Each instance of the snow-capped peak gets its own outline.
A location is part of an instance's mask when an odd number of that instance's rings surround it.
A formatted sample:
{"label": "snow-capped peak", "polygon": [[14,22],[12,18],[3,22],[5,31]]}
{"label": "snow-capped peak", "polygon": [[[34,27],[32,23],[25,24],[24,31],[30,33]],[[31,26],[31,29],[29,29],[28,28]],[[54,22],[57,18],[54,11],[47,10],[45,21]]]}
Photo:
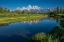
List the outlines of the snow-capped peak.
{"label": "snow-capped peak", "polygon": [[16,10],[20,10],[23,11],[24,10],[26,12],[35,12],[40,13],[44,13],[52,11],[53,13],[53,9],[47,8],[49,9],[45,9],[38,7],[40,6],[34,6],[28,5],[30,6],[19,8],[21,7],[17,7]]}
{"label": "snow-capped peak", "polygon": [[33,10],[37,9],[37,10],[41,9],[41,8],[37,6],[33,6],[29,5],[28,7],[21,7],[23,8],[17,7],[16,10],[29,10],[33,9]]}

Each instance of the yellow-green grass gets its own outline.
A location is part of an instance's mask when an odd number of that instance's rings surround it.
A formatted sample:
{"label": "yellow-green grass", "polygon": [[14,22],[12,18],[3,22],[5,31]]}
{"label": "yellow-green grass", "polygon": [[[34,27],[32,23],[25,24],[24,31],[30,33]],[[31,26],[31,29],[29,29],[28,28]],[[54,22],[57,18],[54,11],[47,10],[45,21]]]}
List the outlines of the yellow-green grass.
{"label": "yellow-green grass", "polygon": [[[43,18],[48,15],[38,14],[20,14],[18,15],[17,13],[16,15],[12,16],[14,15],[5,15],[7,16],[2,15],[3,16],[5,17],[0,17],[0,23],[5,23],[18,21],[23,21],[34,20]],[[0,15],[0,16],[1,16],[1,15]]]}

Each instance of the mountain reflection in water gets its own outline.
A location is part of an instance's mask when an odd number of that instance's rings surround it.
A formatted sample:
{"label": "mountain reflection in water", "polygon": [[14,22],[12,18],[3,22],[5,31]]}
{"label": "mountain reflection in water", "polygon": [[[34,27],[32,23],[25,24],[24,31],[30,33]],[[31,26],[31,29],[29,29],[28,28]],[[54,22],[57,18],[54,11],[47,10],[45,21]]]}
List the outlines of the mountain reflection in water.
{"label": "mountain reflection in water", "polygon": [[41,32],[49,33],[49,31],[53,29],[55,26],[59,24],[59,21],[56,22],[56,19],[48,17],[45,18],[36,20],[25,21],[19,22],[3,23],[4,24],[0,23],[0,42],[25,42],[26,40],[26,38],[30,38],[35,34]]}

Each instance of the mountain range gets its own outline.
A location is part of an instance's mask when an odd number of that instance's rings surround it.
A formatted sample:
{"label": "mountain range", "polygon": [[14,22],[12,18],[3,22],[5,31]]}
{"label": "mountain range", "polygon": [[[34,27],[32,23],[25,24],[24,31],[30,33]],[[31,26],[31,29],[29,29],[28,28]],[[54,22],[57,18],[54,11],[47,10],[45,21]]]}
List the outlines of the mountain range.
{"label": "mountain range", "polygon": [[42,13],[49,12],[55,10],[53,8],[49,9],[51,8],[45,9],[44,9],[38,6],[33,6],[29,5],[28,7],[21,7],[23,8],[17,7],[16,10],[20,10],[23,11],[23,10],[27,12],[33,12]]}

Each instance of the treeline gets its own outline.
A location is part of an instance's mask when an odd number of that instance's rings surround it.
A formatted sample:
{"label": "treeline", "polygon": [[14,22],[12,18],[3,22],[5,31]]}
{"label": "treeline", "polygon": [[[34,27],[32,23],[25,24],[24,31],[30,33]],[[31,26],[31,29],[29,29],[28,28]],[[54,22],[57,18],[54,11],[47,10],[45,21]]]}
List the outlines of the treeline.
{"label": "treeline", "polygon": [[4,7],[0,7],[0,13],[3,13],[10,12],[10,9]]}
{"label": "treeline", "polygon": [[18,10],[11,10],[7,8],[4,7],[0,7],[0,13],[4,14],[5,13],[9,13],[20,14],[36,14],[36,12],[26,12],[23,10],[24,11]]}
{"label": "treeline", "polygon": [[61,7],[56,7],[53,12],[50,12],[50,14],[64,14],[64,9]]}
{"label": "treeline", "polygon": [[[3,7],[0,7],[0,13],[4,14],[5,13],[9,13],[20,14],[38,14],[35,12],[27,12],[23,10],[24,11],[18,10],[11,10],[7,8]],[[61,7],[58,7],[54,8],[55,9],[51,12],[50,10],[50,12],[42,13],[37,13],[40,14],[64,14],[64,9]]]}
{"label": "treeline", "polygon": [[64,14],[64,9],[62,7],[58,7],[54,10],[54,14]]}

